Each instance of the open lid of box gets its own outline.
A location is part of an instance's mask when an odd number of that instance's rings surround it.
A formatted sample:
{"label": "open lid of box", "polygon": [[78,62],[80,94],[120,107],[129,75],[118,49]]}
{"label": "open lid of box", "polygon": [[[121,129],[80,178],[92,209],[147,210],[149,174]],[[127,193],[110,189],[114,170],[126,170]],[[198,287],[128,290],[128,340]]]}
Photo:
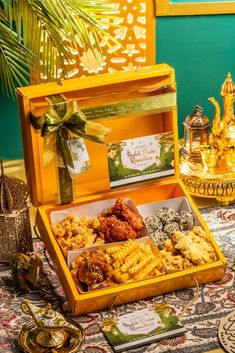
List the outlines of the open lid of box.
{"label": "open lid of box", "polygon": [[[50,163],[45,164],[45,137],[41,137],[41,133],[35,130],[32,124],[32,116],[41,119],[51,106],[51,96],[62,96],[69,105],[75,101],[88,121],[93,121],[105,127],[110,129],[104,144],[95,143],[85,139],[85,148],[88,154],[89,169],[73,179],[74,193],[74,198],[77,199],[110,191],[111,187],[110,183],[112,166],[117,166],[118,162],[114,157],[117,144],[120,152],[123,140],[126,145],[147,144],[147,151],[154,139],[166,138],[172,142],[174,158],[171,162],[172,168],[162,173],[145,173],[142,168],[137,179],[130,180],[130,184],[138,181],[140,188],[142,183],[151,183],[155,179],[173,179],[178,178],[178,136],[176,100],[176,89],[174,69],[166,64],[160,64],[141,68],[137,71],[126,71],[79,78],[19,88],[17,90],[17,94],[19,105],[27,182],[30,190],[32,203],[36,206],[58,202],[58,196],[60,189],[58,185],[58,166],[55,159]],[[146,146],[136,152],[135,148],[128,152],[132,157],[132,162],[136,163],[136,154],[140,155],[138,160],[145,159]],[[125,188],[125,181],[117,181],[111,186]],[[152,168],[149,162],[144,168]],[[144,174],[150,174],[146,178]],[[63,185],[65,191],[67,185]]]}

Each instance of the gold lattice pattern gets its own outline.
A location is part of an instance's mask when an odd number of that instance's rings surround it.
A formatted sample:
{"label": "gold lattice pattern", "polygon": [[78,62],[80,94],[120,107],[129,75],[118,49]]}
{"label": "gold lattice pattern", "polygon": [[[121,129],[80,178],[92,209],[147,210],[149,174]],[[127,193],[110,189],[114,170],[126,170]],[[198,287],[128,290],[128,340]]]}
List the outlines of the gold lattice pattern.
{"label": "gold lattice pattern", "polygon": [[[112,49],[108,48],[105,42],[99,42],[103,52],[103,57],[96,48],[96,58],[91,49],[85,50],[77,40],[80,50],[77,52],[73,52],[74,56],[74,63],[67,76],[70,78],[107,72],[114,72],[118,70],[132,70],[142,66],[153,64],[155,63],[155,22],[154,5],[152,0],[120,0],[114,2],[111,7],[115,9],[115,14],[118,18],[113,22],[119,26],[114,27],[107,25],[106,30],[122,45],[114,45]],[[42,82],[48,78],[43,76],[42,70],[39,78]],[[59,70],[57,74],[58,78],[60,77],[62,70]]]}

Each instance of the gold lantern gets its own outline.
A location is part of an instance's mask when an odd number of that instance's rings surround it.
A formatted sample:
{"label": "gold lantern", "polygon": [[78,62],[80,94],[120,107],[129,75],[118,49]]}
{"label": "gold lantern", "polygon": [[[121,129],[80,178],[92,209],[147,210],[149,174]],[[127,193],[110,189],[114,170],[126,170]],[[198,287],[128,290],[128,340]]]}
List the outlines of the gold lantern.
{"label": "gold lantern", "polygon": [[17,252],[24,253],[33,251],[32,237],[31,232],[29,213],[29,197],[26,185],[22,180],[15,178],[6,176],[4,173],[2,160],[1,163],[0,190],[0,262],[8,262],[13,259],[14,256]]}
{"label": "gold lantern", "polygon": [[187,117],[184,122],[184,144],[182,152],[185,157],[191,160],[196,163],[201,161],[201,154],[200,150],[203,146],[207,146],[209,144],[210,128],[210,124],[209,120],[202,112],[202,108],[198,105],[195,106],[195,111],[188,116]]}

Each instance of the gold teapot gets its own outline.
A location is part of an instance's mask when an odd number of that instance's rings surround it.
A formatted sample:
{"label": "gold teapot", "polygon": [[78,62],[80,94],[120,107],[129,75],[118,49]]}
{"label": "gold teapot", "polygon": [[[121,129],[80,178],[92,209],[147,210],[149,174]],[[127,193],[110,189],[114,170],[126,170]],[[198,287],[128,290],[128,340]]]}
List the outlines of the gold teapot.
{"label": "gold teapot", "polygon": [[84,338],[83,328],[76,323],[71,323],[66,320],[62,314],[52,309],[51,305],[49,304],[42,308],[31,303],[27,300],[23,300],[21,304],[21,309],[23,313],[32,317],[32,321],[28,322],[22,329],[19,335],[18,340],[20,346],[24,352],[31,353],[29,352],[38,353],[73,353],[78,352]]}
{"label": "gold teapot", "polygon": [[234,109],[235,91],[235,87],[230,73],[228,73],[226,79],[223,84],[221,88],[221,95],[223,100],[224,112],[221,119],[221,111],[219,103],[218,103],[213,96],[207,99],[215,106],[215,114],[212,123],[212,131],[214,143],[215,141],[218,146],[219,150],[222,152],[225,147],[229,145],[235,145],[235,124]]}

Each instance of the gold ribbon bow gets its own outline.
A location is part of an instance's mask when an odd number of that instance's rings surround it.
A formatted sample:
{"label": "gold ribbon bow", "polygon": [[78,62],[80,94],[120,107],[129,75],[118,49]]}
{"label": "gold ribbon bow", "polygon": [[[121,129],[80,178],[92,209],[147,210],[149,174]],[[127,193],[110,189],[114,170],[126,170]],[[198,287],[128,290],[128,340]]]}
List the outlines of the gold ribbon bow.
{"label": "gold ribbon bow", "polygon": [[[31,122],[35,129],[41,131],[41,135],[44,139],[44,161],[45,165],[49,164],[55,156],[55,152],[53,147],[56,141],[57,154],[62,157],[62,159],[64,166],[74,168],[73,160],[68,143],[68,138],[74,135],[98,143],[104,143],[105,136],[109,133],[110,129],[100,124],[89,121],[87,121],[85,114],[79,109],[77,101],[67,102],[65,98],[61,95],[48,97],[47,99],[50,105],[46,113],[39,118],[31,115]],[[88,128],[92,133],[87,132]]]}

